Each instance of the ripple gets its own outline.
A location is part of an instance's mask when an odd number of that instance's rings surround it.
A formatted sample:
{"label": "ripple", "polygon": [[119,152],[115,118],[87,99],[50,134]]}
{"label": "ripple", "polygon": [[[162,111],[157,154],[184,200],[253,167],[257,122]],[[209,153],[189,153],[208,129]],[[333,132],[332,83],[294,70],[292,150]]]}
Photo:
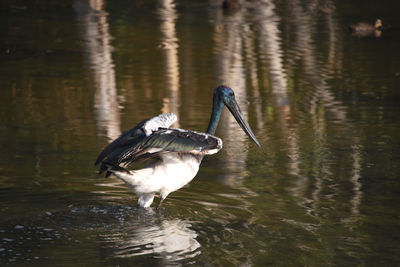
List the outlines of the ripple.
{"label": "ripple", "polygon": [[140,255],[147,255],[154,258],[161,258],[166,262],[173,264],[180,261],[189,259],[199,255],[201,246],[197,239],[198,235],[196,231],[192,229],[192,225],[189,221],[178,219],[166,219],[161,211],[156,213],[150,209],[145,209],[123,205],[115,206],[92,206],[74,207],[61,211],[46,211],[38,218],[28,221],[24,224],[11,225],[0,230],[0,247],[1,263],[12,262],[26,262],[36,259],[51,259],[51,255],[43,256],[40,251],[40,247],[46,247],[50,244],[59,246],[63,244],[84,244],[94,238],[99,241],[104,251],[112,258],[131,258]]}

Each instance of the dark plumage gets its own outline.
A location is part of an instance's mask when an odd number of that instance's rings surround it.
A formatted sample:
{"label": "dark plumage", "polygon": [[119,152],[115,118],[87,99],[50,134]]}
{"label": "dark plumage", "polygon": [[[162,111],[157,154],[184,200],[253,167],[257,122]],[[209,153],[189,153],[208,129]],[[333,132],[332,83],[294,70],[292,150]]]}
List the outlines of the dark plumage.
{"label": "dark plumage", "polygon": [[373,25],[368,23],[362,22],[350,25],[349,28],[353,35],[360,37],[372,36],[378,37],[381,35],[382,27],[382,21],[378,18]]}
{"label": "dark plumage", "polygon": [[[205,154],[209,154],[214,150],[220,150],[222,147],[222,141],[218,138],[208,134],[187,130],[171,128],[165,128],[159,127],[151,132],[152,133],[146,136],[146,127],[151,120],[164,117],[169,117],[171,121],[176,121],[175,114],[162,114],[153,118],[144,120],[133,128],[125,132],[111,143],[101,152],[94,165],[101,163],[99,172],[100,174],[109,169],[111,165],[119,166],[121,164],[125,166],[137,161],[145,159],[153,158],[165,153],[178,153]],[[107,172],[106,176],[110,176],[110,172]]]}
{"label": "dark plumage", "polygon": [[[100,173],[107,171],[106,176],[112,173],[126,183],[129,189],[138,195],[139,206],[148,207],[152,204],[155,194],[160,194],[159,207],[168,194],[179,189],[191,181],[197,173],[203,156],[217,153],[222,147],[222,140],[214,136],[224,105],[228,108],[240,126],[251,139],[259,146],[260,145],[243,115],[235,99],[233,90],[225,86],[219,86],[214,91],[212,112],[206,134],[188,130],[169,128],[178,118],[173,114],[161,114],[155,117],[141,121],[137,126],[125,132],[111,143],[101,152],[96,160],[95,165],[100,164]],[[128,170],[123,167],[142,159],[148,159],[155,158],[148,165],[141,169],[135,170]]]}

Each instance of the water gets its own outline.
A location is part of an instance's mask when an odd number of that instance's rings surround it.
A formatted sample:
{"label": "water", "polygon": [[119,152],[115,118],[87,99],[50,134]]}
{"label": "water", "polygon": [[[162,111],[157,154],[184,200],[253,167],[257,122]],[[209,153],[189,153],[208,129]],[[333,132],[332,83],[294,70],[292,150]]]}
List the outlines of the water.
{"label": "water", "polygon": [[[222,11],[219,2],[190,1],[70,1],[56,2],[22,1],[1,3],[0,81],[0,265],[21,266],[31,265],[66,266],[79,264],[101,266],[134,265],[267,266],[352,266],[395,266],[400,264],[400,215],[399,144],[400,24],[397,14],[400,5],[389,0],[376,6],[373,2],[345,3],[338,1],[249,1],[239,10]],[[245,136],[228,112],[224,113],[216,135],[224,140],[224,148],[217,154],[205,158],[198,174],[189,186],[170,194],[159,213],[136,208],[136,197],[114,178],[98,177],[93,163],[101,149],[111,140],[143,119],[164,112],[175,112],[179,118],[179,127],[201,131],[206,129],[210,113],[212,90],[219,84],[227,84],[235,90],[240,105],[262,146],[258,148]],[[346,25],[359,21],[373,22],[379,16],[385,27],[379,38],[351,36]]]}

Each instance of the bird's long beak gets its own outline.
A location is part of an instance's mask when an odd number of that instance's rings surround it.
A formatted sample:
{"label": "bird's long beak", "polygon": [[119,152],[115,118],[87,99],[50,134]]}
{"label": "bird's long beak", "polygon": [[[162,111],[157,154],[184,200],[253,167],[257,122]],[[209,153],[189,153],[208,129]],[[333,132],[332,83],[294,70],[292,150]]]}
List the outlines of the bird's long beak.
{"label": "bird's long beak", "polygon": [[255,136],[246,120],[243,115],[241,111],[239,106],[235,100],[236,99],[232,99],[229,104],[226,104],[227,107],[230,111],[236,120],[243,130],[248,136],[251,139],[260,147],[260,143],[259,142]]}

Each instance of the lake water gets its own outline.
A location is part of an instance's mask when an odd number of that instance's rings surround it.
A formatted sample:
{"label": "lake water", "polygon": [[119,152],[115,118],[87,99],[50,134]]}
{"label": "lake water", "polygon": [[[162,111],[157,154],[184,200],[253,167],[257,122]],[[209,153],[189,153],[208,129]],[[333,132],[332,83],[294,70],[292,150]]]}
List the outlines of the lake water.
{"label": "lake water", "polygon": [[[274,0],[246,1],[240,9],[222,10],[221,1],[121,0],[31,1],[22,0],[1,2],[0,84],[0,265],[32,266],[182,266],[186,265],[207,266],[400,266],[400,51],[400,2],[392,1],[318,1]],[[106,178],[99,176],[93,163],[100,151],[113,139],[142,120],[161,113],[174,112],[179,118],[178,128],[206,131],[211,109],[213,89],[220,83],[230,86],[261,145],[261,150],[246,137],[229,113],[225,112],[216,133],[224,142],[224,148],[217,154],[205,158],[198,174],[190,185],[169,195],[159,212],[136,208],[137,197],[114,177]],[[365,37],[355,36],[348,31],[348,25],[360,21],[372,23],[377,17],[383,20],[384,29]]]}

